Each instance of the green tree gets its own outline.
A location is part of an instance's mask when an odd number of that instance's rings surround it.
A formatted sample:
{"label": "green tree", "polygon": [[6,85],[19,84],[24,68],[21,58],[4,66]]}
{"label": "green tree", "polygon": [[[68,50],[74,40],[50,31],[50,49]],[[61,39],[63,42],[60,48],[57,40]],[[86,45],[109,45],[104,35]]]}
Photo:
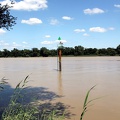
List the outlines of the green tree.
{"label": "green tree", "polygon": [[62,51],[63,51],[62,54],[65,55],[74,55],[74,48],[70,47],[64,47]]}
{"label": "green tree", "polygon": [[6,49],[3,49],[3,57],[9,57],[10,55],[10,51]]}
{"label": "green tree", "polygon": [[0,57],[4,57],[2,50],[1,52],[0,50]]}
{"label": "green tree", "polygon": [[74,54],[75,56],[84,55],[84,47],[80,46],[75,46]]}
{"label": "green tree", "polygon": [[53,49],[49,51],[51,57],[52,56],[57,56],[57,50]]}
{"label": "green tree", "polygon": [[120,55],[120,45],[118,45],[116,49],[117,54]]}
{"label": "green tree", "polygon": [[116,52],[114,48],[107,48],[107,51],[108,55],[113,56],[117,55],[116,54]]}
{"label": "green tree", "polygon": [[[7,5],[9,4],[3,5],[0,3],[0,28],[4,28],[8,30],[10,30],[12,27],[13,26],[16,24],[16,20],[17,18],[12,16],[10,13],[10,9],[12,6]],[[13,4],[12,0],[11,3]]]}
{"label": "green tree", "polygon": [[42,47],[40,50],[40,55],[44,57],[48,57],[50,55],[50,51],[45,47]]}
{"label": "green tree", "polygon": [[39,57],[40,55],[40,50],[39,52],[38,48],[32,48],[31,55],[33,57]]}
{"label": "green tree", "polygon": [[18,49],[14,48],[15,49],[11,50],[11,57],[20,57],[21,55],[20,49],[19,51]]}
{"label": "green tree", "polygon": [[97,49],[95,48],[86,48],[84,51],[84,55],[96,55],[97,51]]}
{"label": "green tree", "polygon": [[25,49],[21,51],[21,53],[22,57],[30,57],[31,55],[31,50]]}
{"label": "green tree", "polygon": [[107,50],[108,49],[103,48],[102,49],[98,49],[97,54],[98,55],[102,56],[107,55],[108,55]]}

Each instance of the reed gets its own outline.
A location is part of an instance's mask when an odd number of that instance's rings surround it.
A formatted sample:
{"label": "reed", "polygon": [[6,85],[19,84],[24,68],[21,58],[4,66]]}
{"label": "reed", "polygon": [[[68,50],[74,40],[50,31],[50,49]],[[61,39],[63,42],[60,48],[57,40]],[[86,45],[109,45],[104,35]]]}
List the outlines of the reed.
{"label": "reed", "polygon": [[19,101],[20,98],[25,97],[21,95],[21,92],[22,90],[27,88],[26,85],[28,77],[28,75],[24,80],[19,83],[18,84],[14,90],[14,92],[11,98],[10,102],[8,106],[4,111],[2,115],[2,120],[37,120],[35,117],[35,115],[37,112],[38,111],[36,107],[35,107],[30,104],[24,105],[21,103]]}
{"label": "reed", "polygon": [[0,82],[0,91],[4,90],[4,85],[8,83],[7,81],[8,80],[4,78],[6,77],[3,77]]}
{"label": "reed", "polygon": [[101,97],[89,100],[90,99],[88,99],[91,91],[97,86],[95,85],[89,89],[86,94],[86,95],[83,106],[83,110],[80,117],[80,120],[83,120],[83,118],[85,114],[88,110],[88,107],[92,106],[90,104],[90,103],[95,100],[97,99],[101,99],[99,98]]}

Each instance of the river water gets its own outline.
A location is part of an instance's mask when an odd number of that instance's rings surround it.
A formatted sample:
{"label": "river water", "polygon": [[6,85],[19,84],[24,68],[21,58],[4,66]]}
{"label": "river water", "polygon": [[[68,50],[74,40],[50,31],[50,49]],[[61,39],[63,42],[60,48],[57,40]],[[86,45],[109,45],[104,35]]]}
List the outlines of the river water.
{"label": "river water", "polygon": [[[72,115],[68,118],[67,119],[75,120],[79,120],[80,114],[81,114],[84,101],[86,93],[92,86],[96,85],[96,87],[91,92],[89,98],[89,100],[96,98],[101,97],[101,98],[91,102],[90,106],[84,117],[84,120],[120,120],[120,57],[62,57],[62,70],[61,72],[57,71],[57,58],[55,57],[49,57],[45,58],[39,57],[41,58],[0,58],[0,75],[1,79],[3,77],[7,78],[11,89],[13,88],[22,80],[28,75],[29,75],[29,80],[28,85],[32,87],[33,88],[37,88],[41,87],[46,89],[41,92],[50,91],[51,94],[45,94],[43,97],[47,96],[45,100],[53,102],[60,102],[64,104],[65,106],[69,106],[68,110]],[[61,97],[54,96],[55,94],[61,96]]]}

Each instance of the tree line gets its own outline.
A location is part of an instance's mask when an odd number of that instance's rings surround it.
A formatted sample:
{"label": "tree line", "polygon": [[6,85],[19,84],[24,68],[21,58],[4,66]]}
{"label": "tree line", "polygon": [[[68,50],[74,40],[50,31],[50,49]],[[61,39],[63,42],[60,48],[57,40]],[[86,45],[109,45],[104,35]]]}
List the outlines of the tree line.
{"label": "tree line", "polygon": [[63,47],[56,49],[52,49],[50,50],[45,47],[39,48],[41,49],[35,48],[30,49],[32,50],[26,49],[20,50],[16,48],[14,48],[14,49],[10,51],[11,50],[4,49],[1,51],[0,52],[0,57],[41,57],[56,56],[58,55],[58,49],[61,49],[62,51],[62,56],[120,56],[120,45],[119,45],[115,48],[103,48],[99,49],[95,48],[84,48],[83,46],[77,45],[79,46],[71,47]]}

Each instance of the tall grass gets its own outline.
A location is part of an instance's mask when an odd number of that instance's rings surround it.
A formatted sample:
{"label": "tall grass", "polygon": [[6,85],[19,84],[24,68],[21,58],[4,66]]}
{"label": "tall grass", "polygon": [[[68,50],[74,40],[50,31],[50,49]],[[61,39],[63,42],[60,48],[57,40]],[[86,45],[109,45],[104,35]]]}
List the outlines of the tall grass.
{"label": "tall grass", "polygon": [[85,114],[88,110],[88,107],[92,106],[90,104],[90,103],[95,100],[102,98],[100,97],[93,99],[90,100],[88,99],[91,91],[96,87],[96,85],[92,87],[87,91],[86,95],[83,106],[83,110],[80,117],[80,120],[83,120],[83,118]]}
{"label": "tall grass", "polygon": [[38,109],[30,104],[24,105],[21,103],[20,103],[19,99],[22,98],[23,98],[25,97],[21,95],[21,91],[27,88],[26,85],[28,77],[28,75],[24,80],[19,83],[14,90],[14,92],[10,100],[10,102],[8,106],[4,111],[2,115],[2,120],[37,120],[35,114],[38,113]]}
{"label": "tall grass", "polygon": [[4,85],[8,83],[6,80],[8,80],[4,78],[6,77],[3,77],[0,82],[0,93],[3,89],[4,91]]}

